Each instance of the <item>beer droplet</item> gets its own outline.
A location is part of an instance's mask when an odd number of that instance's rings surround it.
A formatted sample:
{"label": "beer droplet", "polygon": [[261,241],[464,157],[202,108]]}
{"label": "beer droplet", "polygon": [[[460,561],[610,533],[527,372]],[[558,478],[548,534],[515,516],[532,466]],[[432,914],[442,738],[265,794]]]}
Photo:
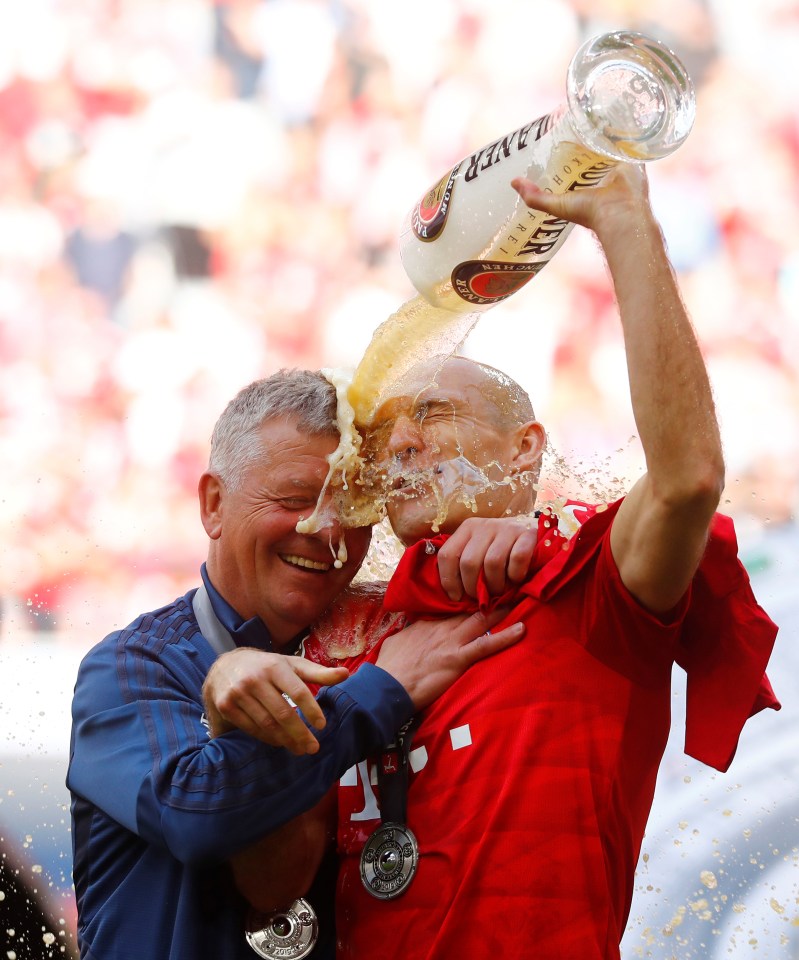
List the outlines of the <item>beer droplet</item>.
{"label": "beer droplet", "polygon": [[670,936],[674,933],[674,928],[680,926],[683,922],[686,911],[685,907],[681,906],[668,924],[663,928],[662,932],[664,936]]}
{"label": "beer droplet", "polygon": [[717,886],[717,879],[715,875],[712,871],[706,870],[700,873],[700,879],[703,885],[709,889],[715,889]]}

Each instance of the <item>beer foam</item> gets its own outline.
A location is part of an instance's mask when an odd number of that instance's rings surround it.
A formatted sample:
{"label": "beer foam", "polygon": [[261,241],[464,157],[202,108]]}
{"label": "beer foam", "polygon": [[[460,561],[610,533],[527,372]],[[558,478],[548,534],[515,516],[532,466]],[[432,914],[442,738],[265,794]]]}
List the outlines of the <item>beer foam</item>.
{"label": "beer foam", "polygon": [[351,378],[347,371],[332,369],[323,369],[322,374],[335,387],[337,396],[337,426],[339,433],[339,443],[336,449],[327,457],[328,469],[315,509],[310,516],[299,521],[296,528],[299,533],[315,533],[324,526],[325,509],[323,505],[328,489],[338,476],[340,487],[345,491],[349,488],[350,477],[354,468],[358,465],[361,442],[361,436],[354,428],[354,411],[347,398]]}

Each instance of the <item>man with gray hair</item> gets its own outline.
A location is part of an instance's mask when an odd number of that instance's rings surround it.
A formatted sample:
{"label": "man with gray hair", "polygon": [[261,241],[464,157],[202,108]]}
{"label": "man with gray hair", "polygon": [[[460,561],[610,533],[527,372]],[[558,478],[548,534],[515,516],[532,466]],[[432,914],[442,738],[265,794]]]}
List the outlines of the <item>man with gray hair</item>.
{"label": "man with gray hair", "polygon": [[[319,373],[285,370],[243,389],[226,408],[214,429],[209,467],[199,480],[200,513],[210,544],[200,587],[104,638],[82,661],[75,690],[68,784],[72,797],[74,870],[81,958],[162,960],[230,960],[251,956],[245,937],[246,902],[231,883],[230,857],[317,803],[346,769],[389,740],[412,715],[430,703],[472,663],[519,640],[524,628],[517,624],[491,635],[488,630],[500,617],[458,615],[438,624],[417,624],[388,640],[376,662],[349,678],[346,670],[315,665],[301,656],[306,630],[350,582],[363,560],[371,538],[371,528],[343,529],[335,511],[326,510],[319,531],[300,534],[296,525],[314,509],[322,494],[330,455],[338,445],[335,390]],[[202,689],[215,682],[208,672],[224,657],[233,666],[220,676],[246,676],[249,690],[264,691],[265,703],[251,697],[251,721],[261,729],[261,740],[231,726],[215,709],[205,712]],[[318,733],[314,736],[284,697],[290,697]],[[207,702],[227,703],[222,681]],[[305,683],[324,687],[316,700]]]}

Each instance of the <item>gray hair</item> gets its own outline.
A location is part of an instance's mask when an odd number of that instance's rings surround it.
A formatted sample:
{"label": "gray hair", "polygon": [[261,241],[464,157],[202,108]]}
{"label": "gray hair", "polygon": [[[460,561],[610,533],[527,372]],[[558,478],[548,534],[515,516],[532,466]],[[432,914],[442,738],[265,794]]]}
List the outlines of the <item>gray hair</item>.
{"label": "gray hair", "polygon": [[298,429],[312,436],[339,437],[336,422],[337,404],[335,387],[318,371],[282,369],[269,377],[253,382],[239,392],[230,402],[219,417],[212,433],[209,470],[219,476],[229,489],[235,489],[240,484],[245,468],[264,457],[266,453],[258,433],[265,421],[281,418],[294,420]]}

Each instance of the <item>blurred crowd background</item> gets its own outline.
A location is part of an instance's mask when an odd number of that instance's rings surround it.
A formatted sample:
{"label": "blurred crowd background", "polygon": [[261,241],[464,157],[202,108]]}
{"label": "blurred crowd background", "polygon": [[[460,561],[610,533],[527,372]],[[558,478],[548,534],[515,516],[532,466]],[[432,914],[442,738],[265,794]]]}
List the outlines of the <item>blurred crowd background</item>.
{"label": "blurred crowd background", "polygon": [[[703,2],[447,0],[382,4],[372,0],[34,0],[0,9],[0,449],[2,460],[0,595],[5,619],[86,643],[140,610],[150,596],[171,596],[192,581],[204,546],[195,506],[196,479],[205,464],[211,426],[237,388],[282,366],[355,365],[375,328],[412,293],[399,261],[397,233],[412,202],[461,156],[563,101],[568,61],[584,37],[620,26],[652,33],[684,59],[697,85],[698,117],[690,139],[673,157],[650,166],[653,195],[711,369],[723,419],[735,509],[743,509],[764,474],[790,499],[799,466],[799,118],[799,75],[789,67],[799,45],[799,10],[794,2],[717,6]],[[528,387],[559,455],[594,470],[597,457],[625,449],[612,471],[622,482],[637,467],[617,317],[602,262],[590,237],[575,234],[544,274],[518,297],[484,316],[466,350],[508,369]],[[765,513],[779,509],[769,489]]]}
{"label": "blurred crowd background", "polygon": [[[73,678],[62,669],[106,633],[193,586],[206,547],[195,502],[215,417],[238,388],[283,366],[355,366],[376,327],[413,294],[399,259],[398,233],[410,205],[461,156],[561,104],[569,60],[583,39],[609,29],[638,29],[668,43],[683,59],[697,86],[697,121],[689,140],[674,156],[650,165],[651,193],[713,378],[729,464],[724,510],[737,519],[744,554],[755,571],[795,562],[791,545],[774,560],[774,537],[794,546],[799,484],[799,5],[795,0],[729,3],[722,0],[366,0],[30,0],[0,6],[0,508],[0,656],[24,648],[34,653],[14,666],[17,712],[34,696],[69,697]],[[550,434],[549,479],[554,492],[614,496],[642,470],[628,398],[619,325],[603,262],[592,238],[576,230],[547,269],[515,297],[483,315],[464,351],[510,372],[528,389]],[[63,854],[60,882],[68,886],[68,852]]]}

